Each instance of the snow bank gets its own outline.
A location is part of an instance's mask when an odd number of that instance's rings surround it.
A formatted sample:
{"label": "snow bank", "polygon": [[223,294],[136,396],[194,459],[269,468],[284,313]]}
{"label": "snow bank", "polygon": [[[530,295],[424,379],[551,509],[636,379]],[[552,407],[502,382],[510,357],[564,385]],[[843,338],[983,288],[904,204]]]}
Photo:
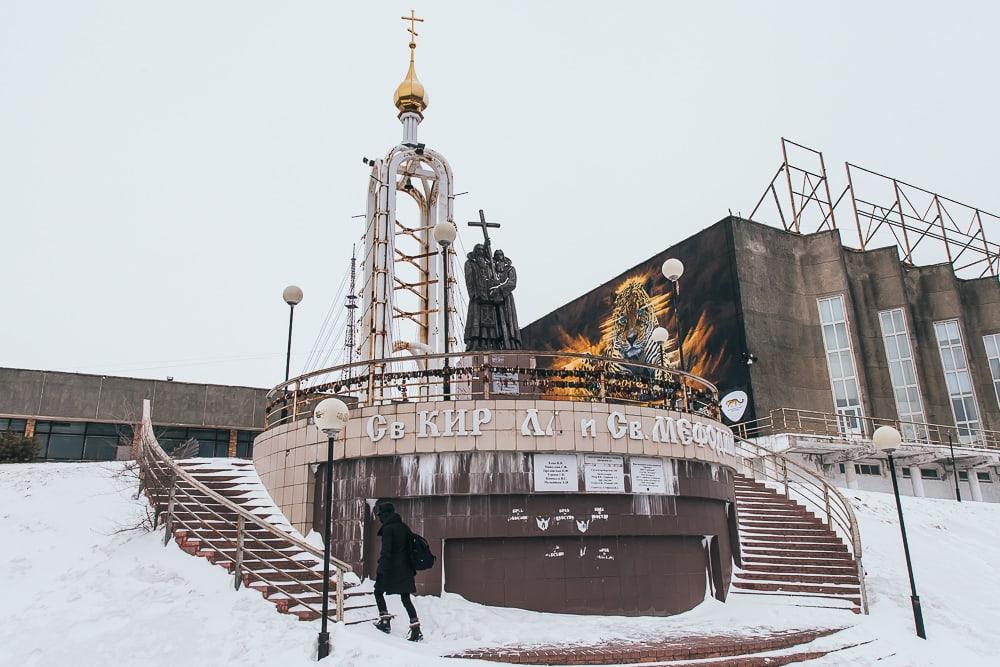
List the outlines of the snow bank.
{"label": "snow bank", "polygon": [[[840,489],[853,504],[860,526],[871,614],[852,633],[864,632],[877,639],[878,656],[895,655],[877,664],[888,665],[964,667],[968,665],[1000,665],[1000,645],[996,633],[1000,623],[1000,504],[903,497],[902,502],[918,594],[921,598],[927,641],[915,638],[908,580],[894,497],[890,494]],[[871,656],[861,655],[854,661],[827,659],[826,665],[871,665]]]}
{"label": "snow bank", "polygon": [[[134,481],[118,477],[123,464],[58,464],[0,465],[0,665],[139,665],[155,667],[184,664],[313,666],[317,625],[281,615],[254,590],[236,591],[222,569],[181,552],[173,542],[163,548],[162,533],[115,532],[139,522],[143,504],[133,501]],[[405,615],[394,596],[389,601],[399,622],[390,638],[365,625],[334,628],[332,664],[341,667],[384,665],[422,667],[487,663],[446,659],[439,656],[470,648],[507,644],[566,643],[659,637],[714,630],[752,634],[757,629],[854,626],[820,645],[871,642],[833,655],[818,664],[841,665],[937,665],[956,666],[997,664],[992,634],[1000,622],[996,563],[1000,563],[1000,506],[904,498],[918,583],[930,639],[925,643],[913,637],[905,570],[891,496],[850,490],[861,523],[873,616],[858,617],[838,611],[790,607],[754,597],[732,596],[726,605],[711,601],[686,614],[669,618],[628,618],[557,615],[481,606],[454,595],[416,599],[428,641],[416,646],[403,641]]]}

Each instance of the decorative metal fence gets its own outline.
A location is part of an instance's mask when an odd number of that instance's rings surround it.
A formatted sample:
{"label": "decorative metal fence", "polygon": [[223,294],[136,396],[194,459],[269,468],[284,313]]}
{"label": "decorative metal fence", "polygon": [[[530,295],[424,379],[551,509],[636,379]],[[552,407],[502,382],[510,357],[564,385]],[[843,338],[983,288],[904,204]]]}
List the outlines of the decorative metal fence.
{"label": "decorative metal fence", "polygon": [[308,416],[319,401],[335,395],[352,407],[364,407],[411,401],[522,399],[613,402],[671,409],[719,418],[719,398],[716,386],[698,376],[656,365],[598,356],[532,351],[512,351],[493,353],[466,352],[395,357],[354,363],[319,370],[290,379],[269,391],[265,421],[266,428]]}
{"label": "decorative metal fence", "polygon": [[845,415],[787,408],[773,410],[767,417],[737,425],[734,429],[741,437],[748,438],[787,433],[800,433],[845,440],[870,440],[875,430],[880,426],[887,425],[894,427],[902,434],[904,444],[924,445],[938,447],[946,447],[950,444],[989,449],[1000,449],[1000,431],[937,424],[870,417],[850,417],[850,425],[845,425]]}

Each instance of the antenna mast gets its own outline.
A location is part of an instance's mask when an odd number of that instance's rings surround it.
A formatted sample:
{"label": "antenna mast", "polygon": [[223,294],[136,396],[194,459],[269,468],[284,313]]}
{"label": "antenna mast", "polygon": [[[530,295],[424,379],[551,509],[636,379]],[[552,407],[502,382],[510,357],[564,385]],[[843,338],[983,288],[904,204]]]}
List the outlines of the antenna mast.
{"label": "antenna mast", "polygon": [[[356,249],[352,244],[352,256],[350,266],[349,290],[346,298],[345,307],[347,310],[347,322],[345,334],[345,357],[347,365],[353,363],[355,359],[356,345],[356,319],[354,311],[358,308],[357,299],[356,274]],[[351,375],[352,370],[348,367],[343,370],[343,377],[346,378]]]}

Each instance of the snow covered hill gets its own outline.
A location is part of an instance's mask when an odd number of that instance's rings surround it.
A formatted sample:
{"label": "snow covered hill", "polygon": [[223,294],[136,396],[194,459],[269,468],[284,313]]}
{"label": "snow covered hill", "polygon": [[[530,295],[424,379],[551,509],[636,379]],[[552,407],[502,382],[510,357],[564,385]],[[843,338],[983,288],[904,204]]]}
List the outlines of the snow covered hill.
{"label": "snow covered hill", "polygon": [[[237,593],[222,569],[184,553],[172,542],[164,548],[161,531],[155,535],[132,530],[144,512],[142,501],[134,501],[134,480],[122,475],[122,464],[46,464],[0,465],[0,666],[137,665],[152,667],[184,664],[313,666],[317,625],[278,614],[258,593],[244,588]],[[839,634],[838,644],[869,642],[810,664],[845,665],[1000,665],[1000,643],[994,638],[1000,619],[1000,505],[904,498],[913,556],[929,639],[924,643],[913,636],[908,587],[892,497],[849,490],[861,523],[872,616],[858,617],[838,611],[804,609],[736,599],[724,605],[711,601],[686,614],[669,618],[614,618],[556,615],[485,607],[451,596],[417,599],[428,641],[416,647],[402,640],[402,627],[390,638],[365,625],[334,629],[332,665],[343,667],[369,665],[417,666],[474,664],[438,657],[471,648],[511,643],[594,641],[601,639],[653,637],[712,627],[751,633],[757,628],[854,626]]]}

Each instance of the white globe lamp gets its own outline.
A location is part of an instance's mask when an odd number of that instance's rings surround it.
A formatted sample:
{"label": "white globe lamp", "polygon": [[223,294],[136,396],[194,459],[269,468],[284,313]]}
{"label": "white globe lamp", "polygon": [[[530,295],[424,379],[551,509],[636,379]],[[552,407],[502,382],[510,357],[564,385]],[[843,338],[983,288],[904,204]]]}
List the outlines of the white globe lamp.
{"label": "white globe lamp", "polygon": [[318,429],[325,433],[330,437],[335,437],[342,432],[349,420],[349,410],[347,405],[339,399],[335,398],[327,398],[320,402],[316,407],[314,411],[314,421]]}
{"label": "white globe lamp", "polygon": [[437,243],[442,246],[449,246],[455,241],[457,234],[457,229],[454,224],[446,221],[443,221],[436,224],[432,230],[432,236]]}
{"label": "white globe lamp", "polygon": [[891,426],[886,425],[878,427],[874,432],[873,437],[873,444],[879,450],[886,453],[890,453],[900,448],[902,440],[901,435],[898,430]]}
{"label": "white globe lamp", "polygon": [[665,260],[662,266],[662,273],[667,279],[673,282],[677,282],[683,274],[684,270],[684,266],[682,262],[675,258]]}
{"label": "white globe lamp", "polygon": [[299,287],[294,285],[290,285],[284,289],[282,295],[283,299],[288,305],[293,306],[297,305],[303,300],[303,290]]}

